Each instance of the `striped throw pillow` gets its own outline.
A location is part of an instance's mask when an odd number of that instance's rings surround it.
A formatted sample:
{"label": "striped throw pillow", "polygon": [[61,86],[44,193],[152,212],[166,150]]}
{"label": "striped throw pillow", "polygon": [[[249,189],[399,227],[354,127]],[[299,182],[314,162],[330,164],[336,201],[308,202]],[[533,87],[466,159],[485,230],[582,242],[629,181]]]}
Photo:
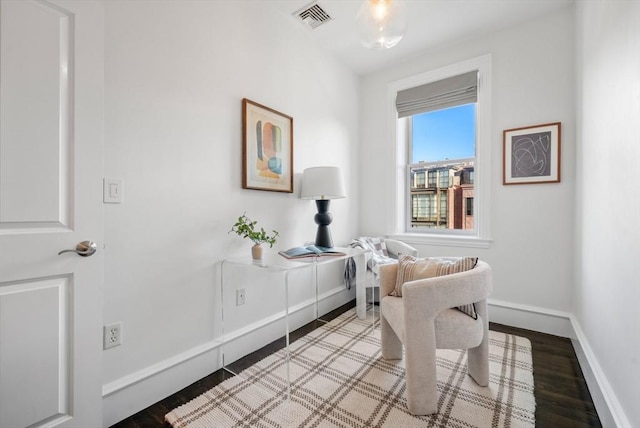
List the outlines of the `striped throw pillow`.
{"label": "striped throw pillow", "polygon": [[[391,296],[402,297],[402,285],[406,282],[415,280],[435,277],[472,270],[476,265],[479,258],[475,257],[426,258],[421,259],[411,256],[404,255],[400,257],[398,264],[397,276],[394,290],[390,294]],[[456,308],[477,320],[477,314],[474,303]]]}

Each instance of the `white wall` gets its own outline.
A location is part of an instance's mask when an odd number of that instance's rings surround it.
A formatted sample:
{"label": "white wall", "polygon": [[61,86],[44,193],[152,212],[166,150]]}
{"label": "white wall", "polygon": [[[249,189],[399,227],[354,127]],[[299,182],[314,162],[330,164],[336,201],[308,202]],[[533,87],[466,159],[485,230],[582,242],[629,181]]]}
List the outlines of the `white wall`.
{"label": "white wall", "polygon": [[[111,390],[123,388],[112,395],[125,394],[128,387],[139,388],[125,399],[109,396],[105,403],[105,424],[109,425],[207,374],[215,363],[205,361],[181,374],[174,384],[145,379],[146,389],[136,384],[142,373],[150,374],[211,342],[220,331],[216,266],[224,257],[248,254],[251,243],[227,233],[236,218],[244,212],[266,228],[282,232],[276,249],[285,249],[315,238],[314,203],[298,199],[300,174],[305,167],[333,164],[344,168],[348,195],[356,195],[359,81],[355,74],[323,53],[309,49],[308,30],[289,15],[278,15],[261,1],[112,1],[105,2],[106,43],[105,176],[124,180],[124,202],[119,205],[105,205],[104,323],[122,321],[123,345],[104,352],[104,382]],[[294,150],[295,192],[290,194],[241,189],[241,99],[245,97],[294,117]],[[357,226],[358,199],[352,197],[332,202],[332,230],[336,244],[348,244]],[[255,296],[247,295],[248,304]]]}
{"label": "white wall", "polygon": [[[393,200],[395,143],[388,138],[387,93],[388,83],[486,54],[492,54],[491,193],[491,228],[493,241],[488,249],[417,245],[421,255],[478,255],[494,267],[494,288],[492,299],[568,315],[572,307],[575,169],[574,60],[574,13],[571,7],[518,26],[423,53],[408,61],[394,65],[383,71],[366,76],[363,81],[361,128],[361,150],[369,156],[362,166],[361,177],[362,181],[360,231],[363,235],[381,235],[395,232],[386,228],[394,220],[386,217],[389,210],[380,209],[380,204]],[[562,183],[502,186],[502,131],[506,129],[562,121]],[[523,320],[501,318],[500,310],[492,312],[492,320],[532,328]]]}
{"label": "white wall", "polygon": [[577,217],[577,253],[575,315],[582,330],[584,342],[588,343],[587,357],[604,392],[617,427],[640,427],[640,421],[640,242],[640,227],[637,219],[640,208],[640,1],[607,1],[578,2],[578,70],[578,120]]}

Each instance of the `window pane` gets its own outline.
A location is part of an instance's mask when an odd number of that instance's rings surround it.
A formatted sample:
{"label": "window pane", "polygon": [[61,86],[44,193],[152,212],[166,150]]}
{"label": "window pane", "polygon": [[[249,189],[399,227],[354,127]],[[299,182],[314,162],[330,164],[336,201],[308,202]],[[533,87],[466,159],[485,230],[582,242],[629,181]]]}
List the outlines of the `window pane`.
{"label": "window pane", "polygon": [[449,159],[471,158],[475,157],[476,123],[476,104],[465,105],[421,114],[412,116],[412,155],[411,163],[443,161]]}
{"label": "window pane", "polygon": [[447,220],[448,220],[447,216],[448,212],[448,195],[446,191],[444,191],[440,193],[440,206],[438,207],[440,216],[440,222],[446,224]]}
{"label": "window pane", "polygon": [[437,177],[437,170],[432,170],[428,172],[428,187],[436,187]]}
{"label": "window pane", "polygon": [[473,229],[473,195],[475,154],[476,104],[467,105],[430,112],[412,116],[411,164],[409,165],[411,180],[410,187],[412,206],[410,229],[414,230],[439,228],[450,229]]}
{"label": "window pane", "polygon": [[449,170],[445,169],[442,169],[440,173],[440,183],[439,187],[442,188],[448,188],[449,186],[450,181]]}

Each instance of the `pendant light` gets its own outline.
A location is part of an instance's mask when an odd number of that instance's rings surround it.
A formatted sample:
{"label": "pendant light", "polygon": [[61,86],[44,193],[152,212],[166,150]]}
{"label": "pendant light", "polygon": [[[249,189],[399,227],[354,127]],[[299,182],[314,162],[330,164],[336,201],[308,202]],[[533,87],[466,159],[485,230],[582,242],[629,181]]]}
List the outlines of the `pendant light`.
{"label": "pendant light", "polygon": [[356,24],[363,45],[368,48],[375,49],[387,49],[396,45],[404,36],[406,32],[408,24],[408,17],[406,7],[404,0],[364,0],[356,16]]}

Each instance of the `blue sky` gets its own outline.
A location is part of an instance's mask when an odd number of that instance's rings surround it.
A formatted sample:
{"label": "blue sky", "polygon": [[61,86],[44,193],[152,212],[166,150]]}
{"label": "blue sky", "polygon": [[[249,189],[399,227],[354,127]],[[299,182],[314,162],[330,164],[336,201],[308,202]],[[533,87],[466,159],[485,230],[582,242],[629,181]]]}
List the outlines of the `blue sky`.
{"label": "blue sky", "polygon": [[475,103],[413,116],[413,144],[412,163],[423,161],[429,162],[447,159],[467,158],[475,156]]}

